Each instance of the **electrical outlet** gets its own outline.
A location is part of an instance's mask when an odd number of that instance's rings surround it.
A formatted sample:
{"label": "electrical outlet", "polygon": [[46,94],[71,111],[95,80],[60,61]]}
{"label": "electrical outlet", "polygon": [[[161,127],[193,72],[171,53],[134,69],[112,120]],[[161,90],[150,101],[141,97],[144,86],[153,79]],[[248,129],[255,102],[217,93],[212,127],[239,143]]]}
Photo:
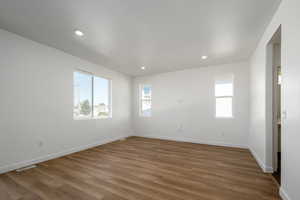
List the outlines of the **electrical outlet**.
{"label": "electrical outlet", "polygon": [[183,104],[184,100],[183,102],[183,99],[178,99],[177,102],[179,104]]}
{"label": "electrical outlet", "polygon": [[41,141],[38,141],[38,145],[39,147],[43,147],[44,144],[43,141],[39,140]]}
{"label": "electrical outlet", "polygon": [[183,132],[183,125],[181,123],[178,127],[177,131],[179,132]]}

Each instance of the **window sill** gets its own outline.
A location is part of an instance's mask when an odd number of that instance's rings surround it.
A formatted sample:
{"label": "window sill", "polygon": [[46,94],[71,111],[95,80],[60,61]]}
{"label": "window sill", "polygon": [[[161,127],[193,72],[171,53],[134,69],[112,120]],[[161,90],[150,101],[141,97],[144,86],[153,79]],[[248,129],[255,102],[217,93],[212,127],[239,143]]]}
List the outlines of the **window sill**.
{"label": "window sill", "polygon": [[74,121],[79,121],[94,120],[108,120],[113,118],[111,117],[108,117],[104,118],[73,118]]}
{"label": "window sill", "polygon": [[216,117],[215,115],[215,119],[234,119],[234,117]]}

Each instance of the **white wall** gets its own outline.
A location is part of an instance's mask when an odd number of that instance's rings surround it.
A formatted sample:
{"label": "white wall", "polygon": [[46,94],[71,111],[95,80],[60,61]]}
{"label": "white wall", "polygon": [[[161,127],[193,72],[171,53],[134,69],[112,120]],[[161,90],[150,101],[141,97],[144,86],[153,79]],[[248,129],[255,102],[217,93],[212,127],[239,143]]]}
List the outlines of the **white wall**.
{"label": "white wall", "polygon": [[269,104],[267,100],[270,94],[266,88],[268,87],[269,75],[265,72],[269,72],[266,61],[266,47],[271,38],[279,26],[282,25],[282,55],[281,55],[283,79],[282,104],[282,110],[287,112],[287,118],[283,119],[282,130],[282,187],[281,192],[285,200],[286,199],[296,200],[300,199],[300,175],[299,171],[300,167],[300,161],[299,157],[300,147],[300,136],[299,132],[300,128],[300,55],[300,11],[299,13],[300,4],[300,0],[283,0],[279,8],[265,32],[252,57],[250,71],[251,76],[250,80],[251,84],[250,95],[251,106],[250,111],[250,146],[257,156],[263,163],[267,167],[272,165],[272,147],[270,139],[270,134],[272,134],[269,129],[268,119],[270,115]]}
{"label": "white wall", "polygon": [[[135,134],[142,136],[192,142],[225,145],[246,147],[248,136],[248,78],[248,62],[237,63],[219,66],[212,66],[155,75],[135,78],[133,86],[134,94],[134,124]],[[215,78],[221,75],[230,73],[234,74],[234,119],[215,119],[215,103],[214,88]],[[148,118],[143,117],[139,117],[138,102],[138,92],[139,84],[148,84],[152,85],[153,104],[152,117]]]}
{"label": "white wall", "polygon": [[[104,68],[43,45],[2,30],[0,30],[0,139],[0,173],[15,168],[37,161],[51,158],[95,145],[104,143],[115,140],[132,134],[131,125],[131,78],[122,74]],[[112,79],[113,119],[89,120],[73,120],[73,72],[76,68],[92,72],[100,76],[108,77]]]}

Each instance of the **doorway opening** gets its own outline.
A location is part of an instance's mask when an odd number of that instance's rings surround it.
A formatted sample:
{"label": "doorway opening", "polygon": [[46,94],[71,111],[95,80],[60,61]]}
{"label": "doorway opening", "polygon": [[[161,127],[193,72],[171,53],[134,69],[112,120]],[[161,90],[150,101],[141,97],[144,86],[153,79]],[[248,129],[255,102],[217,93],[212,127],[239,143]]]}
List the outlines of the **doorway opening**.
{"label": "doorway opening", "polygon": [[269,69],[268,71],[271,75],[270,77],[271,79],[269,83],[273,85],[267,88],[272,89],[268,99],[272,102],[270,105],[271,112],[270,113],[270,126],[271,137],[269,137],[272,142],[270,142],[272,148],[270,149],[272,152],[272,165],[273,171],[272,175],[276,181],[280,186],[281,182],[281,121],[282,123],[281,114],[281,103],[282,91],[281,86],[282,78],[281,69],[282,71],[281,58],[281,27],[279,27],[268,44],[267,52],[268,58],[268,65]]}

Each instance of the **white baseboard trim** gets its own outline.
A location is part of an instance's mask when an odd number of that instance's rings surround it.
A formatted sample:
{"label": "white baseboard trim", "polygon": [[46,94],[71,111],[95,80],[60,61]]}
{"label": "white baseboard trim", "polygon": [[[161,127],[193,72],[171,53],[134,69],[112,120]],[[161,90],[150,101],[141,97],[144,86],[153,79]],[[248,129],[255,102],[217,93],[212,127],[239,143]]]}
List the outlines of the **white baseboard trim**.
{"label": "white baseboard trim", "polygon": [[248,149],[248,146],[244,145],[236,144],[224,143],[220,142],[202,141],[197,139],[182,137],[175,137],[165,136],[147,135],[134,135],[137,137],[142,137],[147,138],[158,139],[174,141],[183,142],[187,142],[199,144],[203,144],[217,146],[231,147],[236,148]]}
{"label": "white baseboard trim", "polygon": [[249,148],[249,149],[253,156],[256,160],[259,165],[265,174],[266,173],[273,173],[273,167],[268,166],[263,162],[255,151],[250,147]]}
{"label": "white baseboard trim", "polygon": [[280,189],[279,193],[282,199],[285,200],[291,200],[291,199],[287,194],[285,190],[284,191],[283,187],[280,187]]}
{"label": "white baseboard trim", "polygon": [[112,142],[123,139],[128,137],[130,136],[119,136],[117,137],[112,138],[104,140],[103,140],[93,143],[72,148],[65,151],[50,154],[34,159],[20,162],[5,166],[1,167],[0,168],[0,174],[1,174],[28,166],[37,164],[43,162],[53,159],[68,155],[74,153],[81,151],[98,146]]}

